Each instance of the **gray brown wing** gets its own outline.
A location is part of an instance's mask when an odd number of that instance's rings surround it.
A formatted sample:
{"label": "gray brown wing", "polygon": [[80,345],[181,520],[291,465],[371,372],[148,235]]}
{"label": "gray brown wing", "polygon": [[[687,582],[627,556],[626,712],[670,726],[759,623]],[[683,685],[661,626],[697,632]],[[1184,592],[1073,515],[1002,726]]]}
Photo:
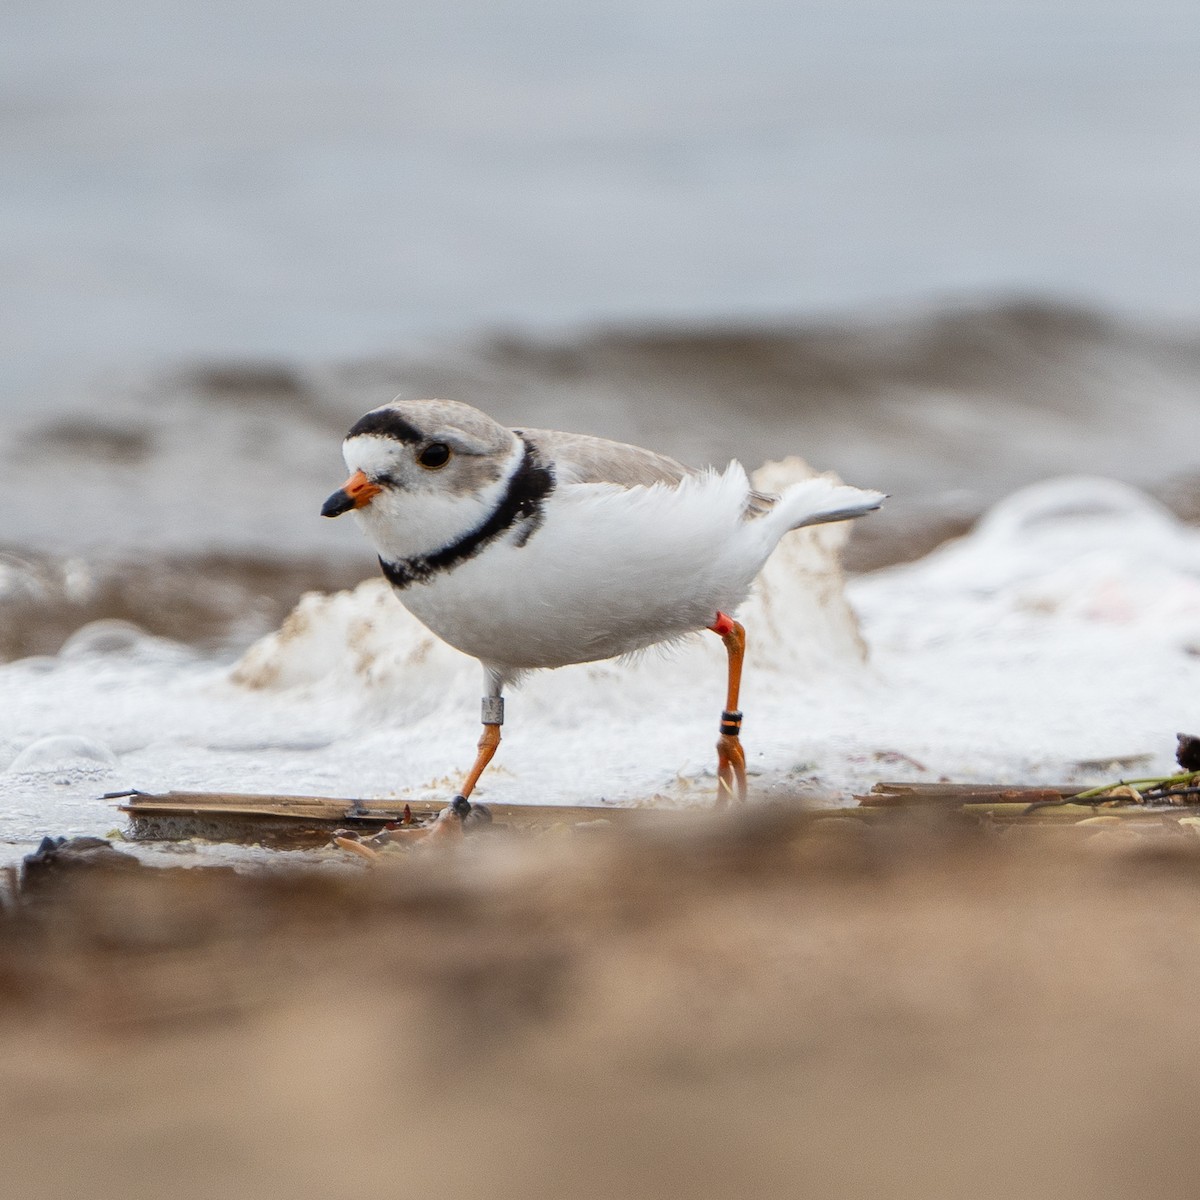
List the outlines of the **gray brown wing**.
{"label": "gray brown wing", "polygon": [[531,429],[515,431],[522,434],[556,464],[560,478],[567,482],[590,483],[610,483],[622,487],[651,486],[659,483],[676,484],[696,472],[673,459],[639,447],[592,436],[550,430]]}
{"label": "gray brown wing", "polygon": [[[588,435],[549,430],[529,429],[516,431],[527,438],[548,457],[555,461],[560,475],[565,481],[581,483],[609,483],[626,488],[664,483],[674,485],[698,472],[674,459],[640,447]],[[761,516],[773,507],[777,496],[751,491],[748,496],[746,517]]]}

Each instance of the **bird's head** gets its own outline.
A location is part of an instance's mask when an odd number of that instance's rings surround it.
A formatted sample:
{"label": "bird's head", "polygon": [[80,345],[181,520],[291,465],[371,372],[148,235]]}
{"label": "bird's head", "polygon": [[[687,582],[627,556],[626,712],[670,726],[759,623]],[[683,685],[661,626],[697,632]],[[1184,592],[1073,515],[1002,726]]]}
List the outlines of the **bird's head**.
{"label": "bird's head", "polygon": [[456,539],[488,514],[522,452],[520,440],[513,432],[467,404],[443,400],[396,401],[369,412],[352,427],[343,444],[343,455],[351,476],[324,502],[321,515],[332,518],[354,510],[382,556],[395,560],[429,552]]}

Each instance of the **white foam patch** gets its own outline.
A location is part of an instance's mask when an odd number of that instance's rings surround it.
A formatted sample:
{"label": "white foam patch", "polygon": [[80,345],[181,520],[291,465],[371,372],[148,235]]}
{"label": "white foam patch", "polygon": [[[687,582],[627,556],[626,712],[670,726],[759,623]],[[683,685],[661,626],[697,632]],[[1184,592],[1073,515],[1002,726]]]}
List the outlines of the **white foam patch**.
{"label": "white foam patch", "polygon": [[[1026,489],[997,506],[974,533],[914,564],[863,577],[844,589],[836,563],[840,527],[801,531],[785,540],[742,615],[751,637],[742,703],[752,787],[760,797],[798,788],[827,789],[844,798],[884,777],[1049,782],[1105,778],[1109,759],[1145,756],[1138,773],[1170,770],[1175,732],[1200,726],[1200,535],[1133,489],[1104,480],[1070,479]],[[379,580],[339,595],[306,597],[281,630],[256,644],[232,668],[112,627],[82,634],[62,656],[21,661],[0,670],[0,838],[21,847],[45,834],[102,833],[119,819],[89,771],[104,766],[103,790],[176,788],[411,798],[451,794],[472,757],[478,730],[479,668],[426,633]],[[670,652],[537,674],[509,698],[504,742],[477,795],[482,799],[537,802],[707,802],[714,792],[714,731],[724,696],[724,655],[718,639],[702,634]],[[69,735],[103,747],[93,765],[63,762],[40,774],[14,770],[42,739]],[[778,488],[794,464],[759,485]],[[872,656],[865,664],[854,611]]]}
{"label": "white foam patch", "polygon": [[117,765],[116,756],[103,744],[88,738],[69,734],[57,734],[38,739],[19,753],[7,769],[9,776],[23,776],[42,777],[57,783],[69,783],[74,776],[108,776]]}
{"label": "white foam patch", "polygon": [[871,715],[877,735],[890,736],[935,773],[968,779],[1069,780],[1074,762],[1146,755],[1146,773],[1171,770],[1175,731],[1200,724],[1195,697],[1200,670],[1200,533],[1177,522],[1167,511],[1134,489],[1105,479],[1058,479],[1023,490],[993,509],[972,535],[949,545],[920,562],[860,579],[851,590],[886,689],[908,712],[877,710]]}

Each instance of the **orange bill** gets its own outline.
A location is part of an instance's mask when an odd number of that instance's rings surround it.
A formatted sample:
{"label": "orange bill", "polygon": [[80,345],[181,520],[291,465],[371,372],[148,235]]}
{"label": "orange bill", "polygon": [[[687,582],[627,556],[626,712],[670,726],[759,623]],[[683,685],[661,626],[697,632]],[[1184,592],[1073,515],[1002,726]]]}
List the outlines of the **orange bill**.
{"label": "orange bill", "polygon": [[364,473],[360,470],[355,472],[343,485],[340,489],[328,497],[321,510],[322,516],[335,517],[353,509],[364,507],[382,490],[378,485],[369,481]]}

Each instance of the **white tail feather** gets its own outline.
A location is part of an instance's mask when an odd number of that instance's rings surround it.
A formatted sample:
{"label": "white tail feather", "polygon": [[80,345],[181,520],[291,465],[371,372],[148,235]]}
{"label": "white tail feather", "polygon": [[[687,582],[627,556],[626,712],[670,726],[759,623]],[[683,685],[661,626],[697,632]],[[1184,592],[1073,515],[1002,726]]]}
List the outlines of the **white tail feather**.
{"label": "white tail feather", "polygon": [[771,514],[772,519],[782,522],[788,530],[856,518],[879,508],[886,498],[885,494],[876,491],[860,489],[823,478],[813,478],[788,487],[782,494]]}

